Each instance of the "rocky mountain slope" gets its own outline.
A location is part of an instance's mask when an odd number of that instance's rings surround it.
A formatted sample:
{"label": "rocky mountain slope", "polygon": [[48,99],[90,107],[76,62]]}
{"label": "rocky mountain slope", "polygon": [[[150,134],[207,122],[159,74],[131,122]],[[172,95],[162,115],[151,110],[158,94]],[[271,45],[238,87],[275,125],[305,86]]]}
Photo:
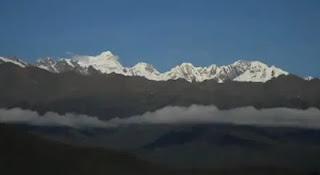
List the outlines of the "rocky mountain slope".
{"label": "rocky mountain slope", "polygon": [[304,109],[311,107],[315,107],[320,108],[320,80],[316,79],[308,80],[292,75],[285,76],[283,75],[266,82],[267,83],[230,81],[223,83],[219,83],[214,80],[190,83],[184,80],[153,81],[137,76],[126,76],[119,74],[93,74],[83,75],[73,71],[60,73],[54,73],[35,67],[21,67],[11,63],[0,64],[0,82],[5,82],[0,84],[0,108],[6,108],[19,107],[33,110],[43,113],[49,111],[54,111],[60,113],[71,112],[96,116],[102,119],[107,119],[115,117],[128,117],[132,115],[145,113],[147,111],[152,111],[167,106],[189,106],[193,104],[208,105],[214,105],[221,109],[227,109],[245,106],[252,106],[258,108],[284,107]]}

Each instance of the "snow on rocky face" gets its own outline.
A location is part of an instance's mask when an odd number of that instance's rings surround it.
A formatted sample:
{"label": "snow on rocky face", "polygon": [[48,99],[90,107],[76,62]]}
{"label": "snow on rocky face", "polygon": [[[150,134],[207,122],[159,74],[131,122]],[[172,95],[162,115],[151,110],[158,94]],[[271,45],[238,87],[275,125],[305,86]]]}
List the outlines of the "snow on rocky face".
{"label": "snow on rocky face", "polygon": [[223,82],[232,80],[235,81],[258,82],[265,82],[273,78],[277,77],[281,75],[288,75],[288,73],[280,69],[273,66],[270,67],[265,64],[258,61],[246,61],[240,60],[230,65],[220,66],[212,65],[208,67],[195,67],[190,63],[184,63],[174,68],[169,71],[164,73],[166,79],[177,79],[181,78],[191,82],[195,81],[199,82],[212,79],[216,80],[219,82]]}
{"label": "snow on rocky face", "polygon": [[23,61],[19,59],[12,58],[8,58],[0,57],[0,64],[3,63],[12,63],[18,66],[23,67],[23,68],[27,66],[28,64]]}
{"label": "snow on rocky face", "polygon": [[87,74],[87,68],[80,66],[78,62],[76,60],[70,59],[61,59],[57,61],[55,59],[49,58],[44,58],[46,59],[41,59],[34,65],[42,69],[55,73],[59,73],[71,71],[76,71],[80,73]]}
{"label": "snow on rocky face", "polygon": [[[94,56],[74,56],[70,59],[64,59],[64,58],[57,60],[49,58],[39,60],[35,66],[51,72],[58,73],[74,70],[83,74],[90,74],[89,68],[92,68],[99,72],[108,74],[112,73],[121,74],[127,76],[140,76],[151,80],[160,81],[184,79],[190,82],[200,82],[213,79],[221,83],[227,81],[257,82],[265,82],[281,75],[288,75],[288,73],[274,66],[270,66],[258,61],[251,61],[239,60],[232,64],[223,66],[211,65],[207,67],[197,67],[189,63],[183,63],[166,72],[161,73],[151,65],[143,62],[137,64],[132,67],[125,67],[120,64],[118,56],[113,55],[110,51],[105,51],[98,55]],[[12,62],[20,66],[24,66],[27,65],[20,62],[11,60],[6,58],[0,57],[0,62]]]}
{"label": "snow on rocky face", "polygon": [[81,67],[88,68],[91,66],[102,73],[108,73],[106,74],[112,73],[125,74],[124,69],[123,71],[124,67],[118,62],[118,57],[114,55],[109,51],[106,51],[96,56],[77,56],[73,57],[73,60],[77,60],[77,62]]}
{"label": "snow on rocky face", "polygon": [[172,80],[180,79],[184,79],[190,82],[198,81],[197,82],[203,81],[203,76],[200,75],[200,69],[204,69],[200,67],[195,67],[190,63],[182,63],[182,64],[175,67],[170,70],[170,71],[164,73],[163,72],[162,79],[167,80],[174,79]]}
{"label": "snow on rocky face", "polygon": [[144,63],[142,62],[143,63],[138,63],[132,67],[131,68],[127,68],[128,72],[126,73],[132,76],[139,76],[147,78],[147,79],[159,81],[162,80],[160,72],[154,68],[151,64]]}
{"label": "snow on rocky face", "polygon": [[242,73],[232,80],[236,81],[240,81],[245,82],[243,81],[250,82],[265,82],[273,78],[275,78],[281,75],[288,75],[288,72],[286,72],[274,66],[269,67],[269,66],[265,64],[258,61],[253,61],[249,63],[248,67],[246,67]]}

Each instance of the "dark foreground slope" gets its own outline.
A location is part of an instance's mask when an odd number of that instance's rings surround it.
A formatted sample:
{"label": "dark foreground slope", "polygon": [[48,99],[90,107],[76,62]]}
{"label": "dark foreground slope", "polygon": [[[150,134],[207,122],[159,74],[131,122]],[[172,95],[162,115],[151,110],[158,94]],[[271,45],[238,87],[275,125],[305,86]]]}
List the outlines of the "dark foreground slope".
{"label": "dark foreground slope", "polygon": [[134,157],[124,153],[117,152],[96,148],[84,148],[72,146],[40,139],[36,137],[17,130],[11,126],[0,125],[0,174],[6,174],[11,175],[20,174],[29,174],[36,175],[51,174],[55,175],[62,174],[72,174],[79,175],[84,174],[88,175],[103,174],[119,174],[123,175],[130,174],[160,174],[169,173],[169,172],[152,165],[144,161],[139,160]]}
{"label": "dark foreground slope", "polygon": [[21,174],[40,175],[46,174],[47,175],[98,175],[102,174],[121,175],[171,175],[208,175],[215,174],[222,175],[226,174],[230,175],[235,174],[241,175],[260,174],[260,175],[275,174],[283,175],[290,174],[315,174],[317,173],[312,171],[304,172],[299,172],[281,168],[274,168],[273,166],[255,167],[248,168],[248,167],[218,169],[202,170],[201,169],[195,170],[169,170],[161,166],[157,166],[141,160],[127,154],[98,148],[89,148],[73,146],[41,139],[36,136],[28,134],[22,130],[18,129],[14,126],[0,125],[0,174],[21,175]]}
{"label": "dark foreground slope", "polygon": [[73,72],[55,74],[38,68],[32,67],[22,68],[9,63],[0,65],[0,108],[8,108],[19,107],[38,111],[42,113],[49,111],[53,111],[61,113],[72,112],[97,116],[103,119],[115,117],[125,117],[146,112],[151,111],[167,106],[188,106],[193,104],[214,105],[222,109],[226,109],[244,106],[253,106],[257,108],[285,107],[296,108],[320,107],[320,80],[306,81],[293,75],[280,77],[265,83],[229,82],[220,84],[214,81],[207,81],[200,83],[192,83],[182,80],[160,82],[152,81],[139,77],[126,77],[121,75],[111,74],[107,75],[103,74],[95,74],[86,76]]}
{"label": "dark foreground slope", "polygon": [[81,129],[49,127],[21,126],[21,129],[55,140],[63,142],[94,147],[99,146],[114,150],[125,151],[134,154],[143,160],[147,160],[155,163],[177,168],[212,169],[230,170],[243,168],[256,169],[263,167],[283,169],[306,172],[320,172],[320,130],[312,129],[281,127],[268,127],[221,124],[193,124],[181,125],[134,125],[115,128],[103,129],[85,128]]}

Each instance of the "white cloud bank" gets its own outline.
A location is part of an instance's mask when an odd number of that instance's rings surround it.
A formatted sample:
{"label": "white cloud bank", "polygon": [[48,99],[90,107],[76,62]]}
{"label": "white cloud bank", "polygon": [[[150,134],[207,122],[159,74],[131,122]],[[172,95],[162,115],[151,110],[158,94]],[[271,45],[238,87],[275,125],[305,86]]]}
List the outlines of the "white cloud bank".
{"label": "white cloud bank", "polygon": [[65,126],[77,128],[88,127],[97,127],[101,128],[106,127],[112,127],[106,122],[104,122],[100,120],[96,117],[92,117],[85,115],[81,115],[69,113],[64,115],[60,115],[54,112],[48,112],[43,115],[39,115],[37,112],[29,110],[25,110],[18,108],[15,108],[11,109],[0,109],[0,122],[3,123],[10,123],[27,124],[39,126]]}
{"label": "white cloud bank", "polygon": [[314,128],[320,129],[320,110],[316,108],[310,108],[306,110],[283,108],[274,108],[258,110],[253,107],[244,107],[227,110],[220,110],[214,106],[209,106],[193,105],[189,107],[173,107],[171,106],[165,107],[154,112],[147,112],[142,115],[138,115],[127,118],[116,118],[106,121],[99,120],[98,118],[85,115],[72,114],[60,115],[53,112],[49,112],[42,116],[41,116],[36,112],[28,110],[23,110],[19,108],[7,109],[0,109],[0,122],[5,123],[24,123],[33,125],[58,126],[66,126],[78,128],[85,127],[96,127],[100,128],[115,127],[123,125],[136,124],[193,124],[216,123],[226,123],[242,125],[273,126],[286,126],[291,127]]}

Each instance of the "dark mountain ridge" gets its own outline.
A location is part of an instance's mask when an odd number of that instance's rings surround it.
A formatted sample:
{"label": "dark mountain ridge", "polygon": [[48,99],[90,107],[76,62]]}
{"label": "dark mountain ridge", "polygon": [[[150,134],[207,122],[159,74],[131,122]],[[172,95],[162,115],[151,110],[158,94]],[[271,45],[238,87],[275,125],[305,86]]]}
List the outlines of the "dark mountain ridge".
{"label": "dark mountain ridge", "polygon": [[293,75],[283,76],[273,79],[264,83],[242,82],[231,81],[223,83],[218,83],[213,80],[209,80],[202,82],[195,82],[191,83],[184,80],[154,81],[139,77],[130,77],[117,74],[101,74],[97,73],[88,75],[82,75],[73,71],[58,74],[49,72],[35,67],[30,67],[22,68],[10,63],[0,64],[0,85],[0,108],[12,108],[17,107],[34,110],[43,113],[50,111],[61,113],[71,112],[76,113],[97,116],[102,119],[108,119],[115,116],[120,117],[126,117],[137,114],[141,114],[147,111],[152,111],[167,106],[188,106],[193,104],[206,105],[214,105],[221,109],[227,109],[246,106],[253,106],[259,109],[263,108],[282,107],[305,109],[311,107],[320,108],[320,80],[316,79],[308,81]]}

